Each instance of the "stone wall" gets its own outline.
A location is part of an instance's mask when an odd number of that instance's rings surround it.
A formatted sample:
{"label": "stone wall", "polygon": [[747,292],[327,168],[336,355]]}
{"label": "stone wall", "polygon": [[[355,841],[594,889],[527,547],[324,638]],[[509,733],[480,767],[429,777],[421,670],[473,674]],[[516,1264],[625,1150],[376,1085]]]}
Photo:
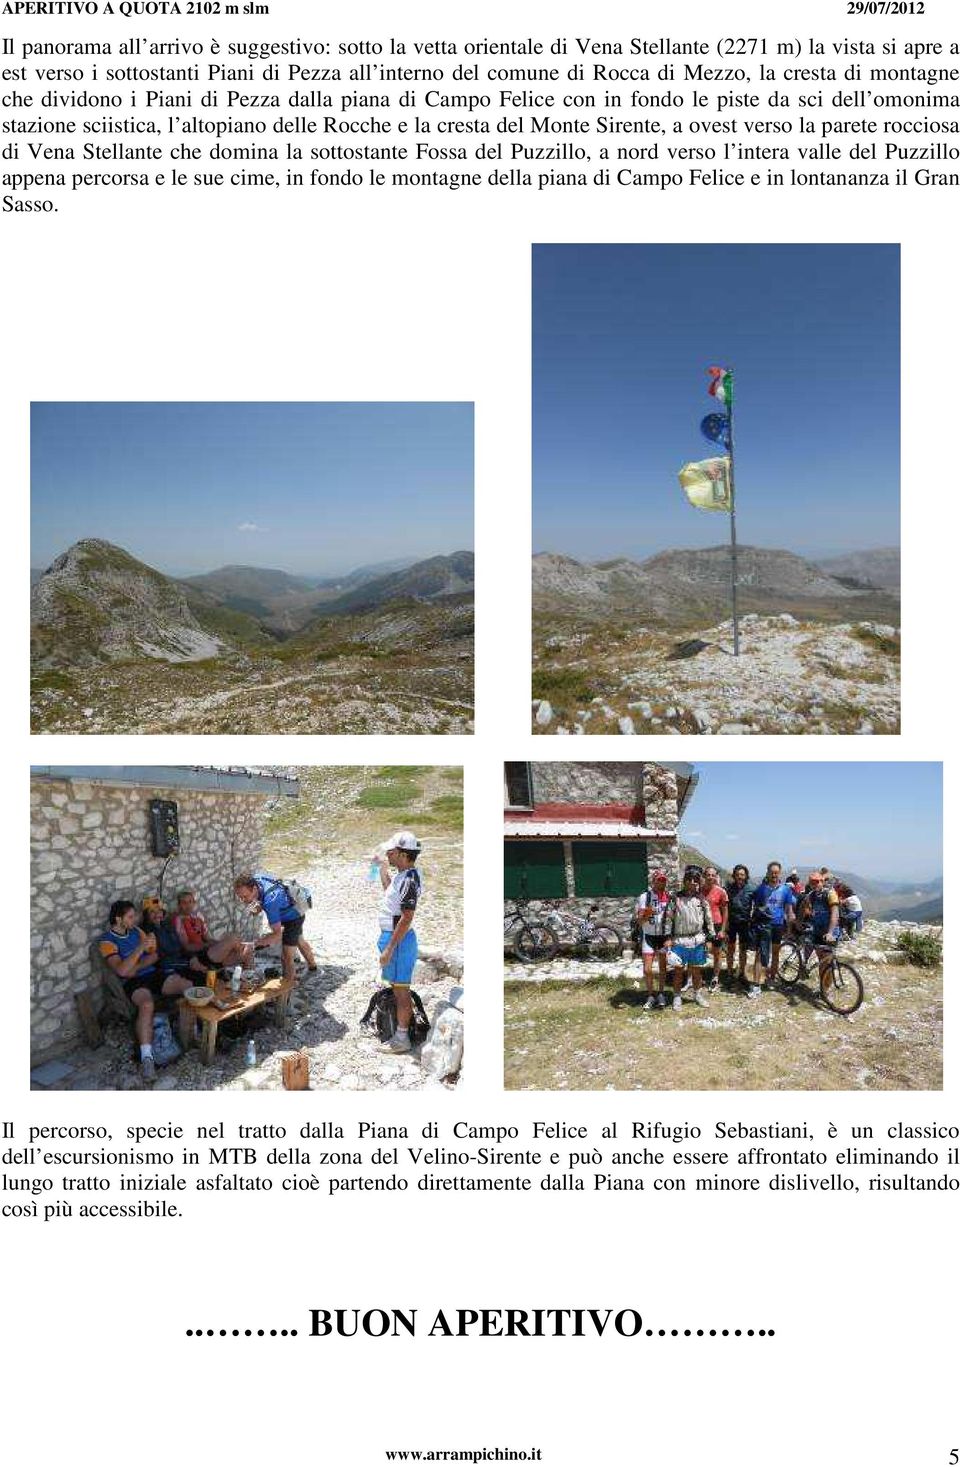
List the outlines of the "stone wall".
{"label": "stone wall", "polygon": [[[534,803],[562,802],[643,804],[644,771],[647,766],[639,762],[610,761],[606,762],[537,762],[532,765]],[[676,797],[676,783],[674,779],[674,797]]]}
{"label": "stone wall", "polygon": [[34,1062],[71,1049],[81,1036],[73,994],[100,982],[90,963],[89,944],[106,926],[109,906],[116,899],[129,899],[139,905],[144,896],[157,893],[163,861],[151,855],[147,804],[154,796],[178,801],[181,851],[168,865],[163,888],[164,901],[171,906],[178,890],[188,886],[197,891],[199,904],[216,936],[228,930],[248,930],[257,919],[248,918],[235,906],[232,885],[235,874],[260,864],[267,796],[259,793],[208,792],[143,786],[106,786],[62,780],[33,780],[31,786],[31,1051]]}

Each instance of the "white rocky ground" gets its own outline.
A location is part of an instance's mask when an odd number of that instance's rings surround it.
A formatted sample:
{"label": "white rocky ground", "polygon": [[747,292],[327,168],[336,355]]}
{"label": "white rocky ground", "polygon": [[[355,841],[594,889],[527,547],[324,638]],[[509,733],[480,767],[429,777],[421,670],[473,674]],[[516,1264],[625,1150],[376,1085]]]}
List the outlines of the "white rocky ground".
{"label": "white rocky ground", "polygon": [[708,1008],[699,1008],[686,992],[680,1011],[642,1008],[645,991],[640,962],[582,963],[564,957],[536,968],[509,961],[505,966],[505,1081],[508,1089],[550,1090],[932,1090],[942,1088],[942,967],[916,967],[895,946],[903,930],[942,938],[942,928],[903,922],[867,921],[861,938],[841,945],[840,958],[856,965],[864,984],[864,1004],[850,1016],[835,1015],[820,999],[814,980],[790,989],[767,989],[752,1001],[739,986],[707,994]]}
{"label": "white rocky ground", "polygon": [[358,660],[346,658],[339,663],[277,676],[224,666],[220,667],[208,690],[176,686],[168,675],[161,689],[154,690],[149,675],[137,687],[137,697],[131,700],[127,683],[119,685],[98,669],[91,669],[82,688],[73,693],[39,691],[32,698],[33,726],[47,731],[148,734],[161,732],[308,733],[469,733],[473,727],[472,702],[436,696],[434,678],[455,684],[456,669],[439,668],[426,674],[418,671],[387,677],[377,670],[362,675]]}
{"label": "white rocky ground", "polygon": [[[741,618],[741,655],[733,658],[729,620],[684,636],[708,645],[689,659],[669,659],[676,641],[651,633],[615,647],[606,659],[599,659],[594,648],[585,656],[577,655],[577,638],[551,637],[547,643],[552,668],[562,659],[563,672],[588,676],[609,690],[579,707],[560,708],[544,698],[533,703],[533,732],[569,734],[661,732],[666,733],[887,733],[899,730],[899,660],[888,648],[900,640],[897,628],[867,622],[830,625],[800,622],[786,613],[773,617],[748,614]],[[565,647],[574,655],[562,656]]]}
{"label": "white rocky ground", "polygon": [[[291,1004],[290,1022],[286,1033],[269,1023],[254,1032],[258,1061],[252,1070],[245,1067],[246,1036],[240,1038],[208,1066],[201,1065],[195,1048],[161,1074],[154,1088],[162,1090],[281,1089],[281,1056],[303,1048],[310,1059],[311,1088],[340,1090],[417,1089],[435,1083],[422,1071],[416,1055],[398,1056],[384,1051],[371,1032],[358,1026],[371,995],[379,985],[376,946],[377,888],[366,880],[368,864],[335,852],[298,873],[312,889],[314,902],[305,930],[321,965],[316,976],[303,975]],[[414,984],[431,1019],[438,1003],[462,980],[462,923],[459,875],[462,852],[459,841],[433,838],[424,872],[425,895],[417,921],[422,958]],[[143,1089],[133,1059],[129,1031],[112,1022],[99,1049],[81,1049],[68,1059],[71,1073],[57,1082],[57,1089]],[[457,880],[444,881],[444,869],[457,869]]]}

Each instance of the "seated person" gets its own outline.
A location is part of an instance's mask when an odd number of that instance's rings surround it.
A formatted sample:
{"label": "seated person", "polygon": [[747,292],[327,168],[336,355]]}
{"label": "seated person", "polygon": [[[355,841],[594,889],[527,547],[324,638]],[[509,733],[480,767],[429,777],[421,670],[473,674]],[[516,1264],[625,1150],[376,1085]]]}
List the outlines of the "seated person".
{"label": "seated person", "polygon": [[109,911],[108,927],[99,940],[99,951],[104,960],[121,981],[124,991],[136,1009],[136,1033],[140,1051],[140,1074],[146,1083],[152,1083],[156,1077],[152,1043],[155,1000],[160,995],[173,996],[182,994],[191,984],[191,979],[175,973],[165,974],[158,970],[157,940],[155,936],[144,932],[136,924],[136,910],[132,902],[121,900],[113,903]]}
{"label": "seated person", "polygon": [[145,934],[151,935],[156,939],[158,963],[162,973],[185,973],[189,966],[190,958],[184,953],[179,939],[167,915],[167,911],[158,897],[150,896],[143,899],[141,919],[141,927]]}
{"label": "seated person", "polygon": [[205,917],[198,911],[195,892],[183,889],[177,896],[177,910],[170,919],[170,925],[193,973],[204,974],[211,970],[238,965],[249,969],[253,964],[254,943],[243,941],[235,932],[218,939],[212,939]]}

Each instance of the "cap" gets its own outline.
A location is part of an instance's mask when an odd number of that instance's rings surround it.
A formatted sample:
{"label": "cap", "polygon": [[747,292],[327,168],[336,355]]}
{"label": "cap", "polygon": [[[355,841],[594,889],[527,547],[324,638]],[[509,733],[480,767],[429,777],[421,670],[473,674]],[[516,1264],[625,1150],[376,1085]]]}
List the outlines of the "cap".
{"label": "cap", "polygon": [[142,906],[143,910],[150,910],[158,908],[162,908],[163,904],[159,897],[154,895],[150,895],[143,898]]}
{"label": "cap", "polygon": [[398,849],[410,852],[418,852],[422,849],[420,841],[411,831],[398,831],[387,843],[386,850]]}

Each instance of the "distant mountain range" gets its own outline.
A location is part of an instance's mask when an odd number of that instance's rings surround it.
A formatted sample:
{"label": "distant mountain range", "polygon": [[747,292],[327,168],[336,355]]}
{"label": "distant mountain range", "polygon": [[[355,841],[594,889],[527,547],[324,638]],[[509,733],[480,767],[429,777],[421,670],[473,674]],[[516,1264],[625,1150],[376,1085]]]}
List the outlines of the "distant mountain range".
{"label": "distant mountain range", "polygon": [[[31,592],[32,669],[35,698],[35,728],[68,728],[66,708],[85,701],[92,706],[83,716],[97,718],[97,686],[113,708],[119,697],[110,693],[110,678],[98,681],[97,670],[120,664],[184,666],[177,688],[188,682],[187,666],[203,667],[203,675],[191,681],[201,686],[205,710],[215,705],[218,686],[244,686],[269,688],[306,681],[320,663],[330,684],[338,662],[351,665],[351,693],[358,694],[363,686],[362,661],[394,655],[396,676],[410,692],[417,684],[414,667],[442,714],[444,677],[450,676],[451,703],[461,706],[466,672],[472,672],[473,556],[469,551],[431,558],[388,571],[382,565],[363,568],[326,587],[270,568],[231,566],[183,580],[166,576],[107,540],[89,539],[76,542],[33,581]],[[146,674],[151,688],[163,686],[159,669]],[[390,680],[391,669],[378,665],[378,680]],[[447,672],[434,678],[433,669],[446,667]],[[399,677],[402,665],[410,669],[405,680]]]}
{"label": "distant mountain range", "polygon": [[33,581],[31,617],[36,649],[43,653],[114,658],[125,656],[133,645],[153,656],[173,661],[216,655],[216,644],[263,645],[308,629],[313,621],[379,607],[400,600],[426,601],[472,593],[474,556],[469,551],[434,557],[385,574],[377,565],[359,569],[339,583],[320,586],[275,569],[233,565],[182,580],[166,576],[118,547],[100,539],[78,541]]}
{"label": "distant mountain range", "polygon": [[[297,576],[273,569],[243,565],[231,565],[182,579],[184,584],[213,597],[217,602],[233,610],[251,615],[272,632],[282,634],[294,632],[308,624],[313,617],[354,594],[362,587],[400,577],[409,568],[448,560],[441,556],[422,563],[410,558],[361,566],[340,578]],[[388,585],[372,590],[366,604],[378,605],[391,593]],[[406,594],[401,580],[395,579],[396,595]]]}
{"label": "distant mountain range", "polygon": [[[663,551],[639,563],[625,558],[586,564],[568,556],[545,553],[534,555],[532,568],[534,609],[540,612],[573,615],[592,622],[625,613],[654,622],[668,621],[682,613],[686,619],[710,619],[729,613],[731,574],[730,547],[725,545],[703,549]],[[787,551],[746,546],[738,547],[738,594],[742,611],[768,612],[790,610],[809,615],[844,615],[854,619],[864,617],[864,602],[869,603],[869,615],[881,617],[886,609],[889,621],[897,618],[897,600],[879,578],[891,576],[889,552],[864,552],[862,556],[844,558],[844,563],[856,561],[860,577],[854,585],[852,576],[833,574],[824,566]],[[866,583],[867,561],[878,555],[876,585]]]}
{"label": "distant mountain range", "polygon": [[899,594],[900,586],[900,548],[892,547],[850,553],[816,560],[816,564],[830,575],[855,588],[868,588],[879,589]]}

